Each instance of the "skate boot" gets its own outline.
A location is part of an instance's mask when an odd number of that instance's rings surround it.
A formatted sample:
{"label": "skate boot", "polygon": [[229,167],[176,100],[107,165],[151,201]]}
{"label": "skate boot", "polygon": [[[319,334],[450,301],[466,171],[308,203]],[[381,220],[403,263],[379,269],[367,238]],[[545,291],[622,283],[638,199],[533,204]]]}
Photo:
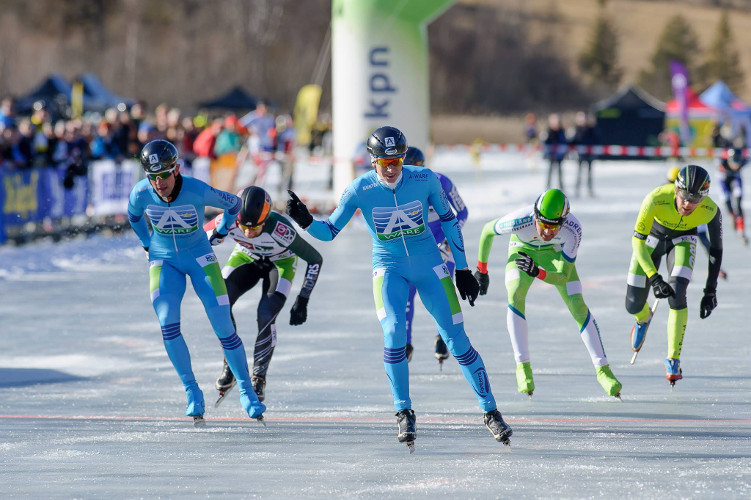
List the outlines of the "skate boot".
{"label": "skate boot", "polygon": [[410,362],[412,358],[413,351],[413,347],[412,344],[407,343],[405,347],[405,352],[407,361]]}
{"label": "skate boot", "polygon": [[680,367],[680,360],[672,358],[665,358],[666,378],[669,382],[671,386],[674,386],[676,381],[682,379],[682,371]]}
{"label": "skate boot", "polygon": [[597,380],[608,395],[620,398],[620,392],[622,388],[622,384],[615,377],[608,365],[596,368]]}
{"label": "skate boot", "polygon": [[265,378],[255,375],[251,376],[251,383],[256,394],[260,402],[264,401],[265,397],[265,384],[266,386]]}
{"label": "skate boot", "polygon": [[257,399],[255,392],[250,393],[246,391],[241,391],[240,398],[242,406],[251,418],[261,421],[263,420],[263,414],[267,407]]}
{"label": "skate boot", "polygon": [[745,245],[749,243],[748,239],[745,234],[744,219],[742,216],[738,216],[735,220],[736,230],[739,237]]}
{"label": "skate boot", "polygon": [[399,442],[405,442],[411,453],[414,451],[414,441],[416,438],[416,418],[412,409],[405,409],[396,413],[398,429],[398,433],[397,437]]}
{"label": "skate boot", "polygon": [[225,360],[224,360],[222,372],[215,382],[216,389],[222,393],[229,391],[236,383],[235,378],[229,366]]}
{"label": "skate boot", "polygon": [[447,347],[440,335],[436,335],[435,343],[435,352],[434,354],[439,363],[440,367],[442,371],[442,365],[444,361],[449,358],[449,352]]}
{"label": "skate boot", "polygon": [[632,350],[638,352],[642,347],[646,337],[647,330],[653,316],[653,312],[651,309],[649,316],[647,320],[643,322],[635,321],[633,328],[632,326],[631,336]]}
{"label": "skate boot", "polygon": [[526,394],[531,397],[535,388],[530,362],[526,362],[517,364],[516,373],[518,392]]}
{"label": "skate boot", "polygon": [[497,409],[490,412],[485,413],[484,418],[484,423],[496,440],[508,446],[510,445],[510,437],[512,436],[513,432],[510,426],[505,423],[500,412]]}
{"label": "skate boot", "polygon": [[636,320],[631,332],[631,342],[634,353],[629,364],[634,364],[639,352],[643,345],[646,338],[647,331],[657,308],[660,302],[657,298],[649,311],[649,315],[646,321],[642,322],[637,321]]}
{"label": "skate boot", "polygon": [[195,427],[199,427],[205,425],[203,417],[205,406],[203,394],[197,384],[194,384],[185,389],[188,404],[185,411],[185,415],[193,418]]}

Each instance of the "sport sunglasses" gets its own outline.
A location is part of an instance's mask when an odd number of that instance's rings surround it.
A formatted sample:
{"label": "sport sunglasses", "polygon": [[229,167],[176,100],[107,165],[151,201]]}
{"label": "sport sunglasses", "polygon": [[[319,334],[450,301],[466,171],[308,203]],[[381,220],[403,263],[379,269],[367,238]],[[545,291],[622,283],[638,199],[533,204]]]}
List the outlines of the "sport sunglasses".
{"label": "sport sunglasses", "polygon": [[257,230],[259,229],[265,224],[265,220],[256,225],[250,226],[252,225],[245,225],[241,223],[238,223],[240,229],[245,230]]}
{"label": "sport sunglasses", "polygon": [[538,219],[536,219],[536,223],[540,225],[542,227],[546,229],[552,230],[556,230],[560,228],[562,224],[553,224],[544,222]]}
{"label": "sport sunglasses", "polygon": [[156,173],[148,173],[147,176],[150,180],[155,181],[158,179],[164,180],[170,177],[174,171],[176,167],[171,168],[171,169]]}
{"label": "sport sunglasses", "polygon": [[392,158],[387,158],[375,157],[374,159],[376,164],[384,168],[391,166],[398,166],[403,164],[404,157],[403,155],[398,157]]}
{"label": "sport sunglasses", "polygon": [[690,193],[684,189],[679,189],[678,192],[681,198],[686,201],[693,204],[697,204],[701,202],[705,197],[705,195],[699,194]]}

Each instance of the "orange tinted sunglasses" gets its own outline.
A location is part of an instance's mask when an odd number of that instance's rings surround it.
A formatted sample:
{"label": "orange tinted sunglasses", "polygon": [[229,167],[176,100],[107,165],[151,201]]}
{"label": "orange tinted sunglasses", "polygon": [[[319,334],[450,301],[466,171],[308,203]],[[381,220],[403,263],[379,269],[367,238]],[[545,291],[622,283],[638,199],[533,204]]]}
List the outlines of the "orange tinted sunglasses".
{"label": "orange tinted sunglasses", "polygon": [[247,226],[241,223],[238,223],[240,229],[245,230],[257,230],[261,228],[262,228],[265,223],[265,221],[253,226]]}
{"label": "orange tinted sunglasses", "polygon": [[376,164],[384,168],[391,166],[399,166],[403,164],[404,156],[392,158],[380,158],[378,157],[374,158]]}
{"label": "orange tinted sunglasses", "polygon": [[560,228],[562,226],[559,224],[550,224],[537,220],[536,222],[542,227],[546,229],[552,230],[556,230]]}

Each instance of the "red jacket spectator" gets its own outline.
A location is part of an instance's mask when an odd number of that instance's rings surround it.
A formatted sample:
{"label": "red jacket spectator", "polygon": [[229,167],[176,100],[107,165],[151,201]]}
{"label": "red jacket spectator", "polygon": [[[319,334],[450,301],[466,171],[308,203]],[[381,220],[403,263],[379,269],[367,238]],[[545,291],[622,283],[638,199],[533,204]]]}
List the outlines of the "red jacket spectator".
{"label": "red jacket spectator", "polygon": [[197,157],[208,157],[213,159],[217,158],[214,154],[214,147],[216,142],[216,138],[222,128],[223,124],[222,120],[218,119],[213,121],[211,125],[198,134],[193,144],[193,150]]}

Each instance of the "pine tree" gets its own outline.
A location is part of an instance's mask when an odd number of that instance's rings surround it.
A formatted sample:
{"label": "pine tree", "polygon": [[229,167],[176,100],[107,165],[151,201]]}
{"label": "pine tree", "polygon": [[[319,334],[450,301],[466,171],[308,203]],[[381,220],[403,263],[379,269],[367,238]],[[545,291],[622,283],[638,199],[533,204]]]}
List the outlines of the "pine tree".
{"label": "pine tree", "polygon": [[591,84],[602,84],[610,88],[618,87],[624,71],[618,64],[619,41],[614,23],[609,20],[602,9],[601,9],[588,43],[579,56],[578,63],[580,71],[589,78]]}
{"label": "pine tree", "polygon": [[692,27],[682,15],[678,14],[668,20],[659,39],[655,50],[651,58],[651,68],[640,71],[639,84],[656,97],[666,100],[672,97],[671,75],[669,66],[671,60],[683,63],[687,69],[689,78],[697,78],[697,67],[696,58],[700,50],[698,38]]}
{"label": "pine tree", "polygon": [[740,59],[730,27],[727,11],[723,11],[716,29],[713,41],[709,49],[706,60],[700,69],[700,76],[704,84],[709,84],[717,80],[723,80],[736,94],[744,90],[744,74],[740,65]]}

